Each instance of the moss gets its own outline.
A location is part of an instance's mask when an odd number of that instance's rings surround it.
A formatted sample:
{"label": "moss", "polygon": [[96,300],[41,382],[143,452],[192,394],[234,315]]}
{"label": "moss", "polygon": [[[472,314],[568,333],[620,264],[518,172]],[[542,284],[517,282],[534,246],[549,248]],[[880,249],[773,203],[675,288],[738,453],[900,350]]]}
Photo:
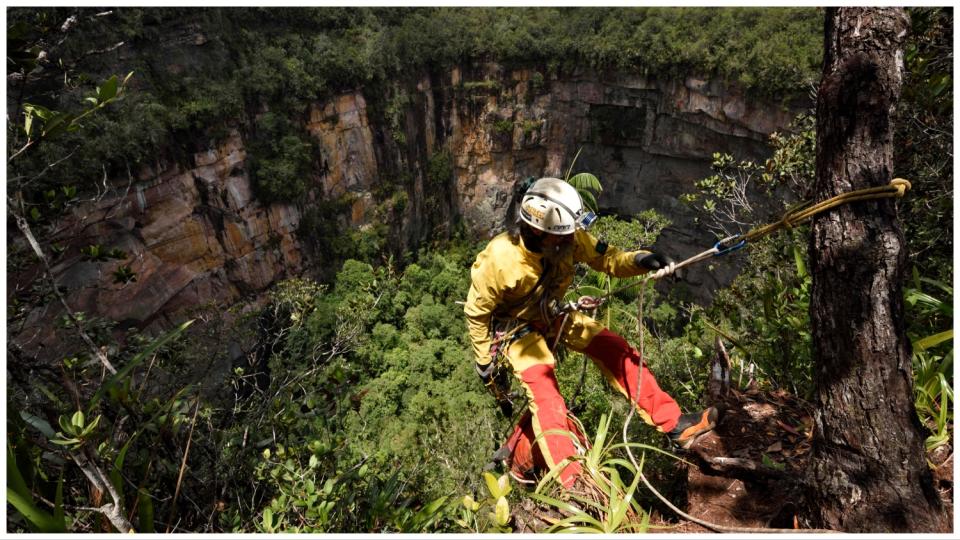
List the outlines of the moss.
{"label": "moss", "polygon": [[467,81],[462,84],[462,88],[468,92],[483,91],[495,91],[500,89],[500,84],[498,81],[486,79],[482,81]]}
{"label": "moss", "polygon": [[544,75],[538,71],[534,71],[531,77],[530,82],[530,88],[533,94],[540,94],[544,88],[545,82]]}
{"label": "moss", "polygon": [[493,124],[494,131],[499,134],[503,135],[512,133],[514,128],[514,122],[509,119],[498,119]]}
{"label": "moss", "polygon": [[541,128],[542,122],[541,120],[524,120],[521,125],[522,130],[525,136],[528,136]]}
{"label": "moss", "polygon": [[433,153],[428,160],[427,169],[427,178],[430,185],[438,187],[447,185],[453,178],[453,162],[451,152],[447,149],[443,149]]}

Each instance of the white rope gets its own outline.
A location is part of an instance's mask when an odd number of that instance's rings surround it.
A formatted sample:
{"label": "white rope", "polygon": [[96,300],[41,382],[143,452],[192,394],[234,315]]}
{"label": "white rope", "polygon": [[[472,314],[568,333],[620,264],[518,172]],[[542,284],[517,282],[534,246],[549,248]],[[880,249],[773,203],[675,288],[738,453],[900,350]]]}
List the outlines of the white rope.
{"label": "white rope", "polygon": [[[623,443],[629,458],[640,478],[648,489],[662,502],[675,513],[684,518],[716,532],[727,533],[810,533],[839,532],[830,530],[818,529],[789,529],[767,528],[733,527],[719,525],[693,516],[682,511],[672,503],[656,489],[652,485],[646,477],[631,450],[628,435],[628,427],[636,409],[639,405],[638,401],[642,384],[642,372],[644,364],[644,331],[642,318],[643,314],[643,299],[646,282],[654,276],[642,278],[640,293],[638,297],[638,308],[637,321],[639,337],[639,359],[636,384],[637,390],[635,399],[627,392],[631,405],[630,410],[624,422],[622,432]],[[688,259],[677,265],[678,268],[706,258],[711,251],[716,252],[717,248],[715,247]]]}

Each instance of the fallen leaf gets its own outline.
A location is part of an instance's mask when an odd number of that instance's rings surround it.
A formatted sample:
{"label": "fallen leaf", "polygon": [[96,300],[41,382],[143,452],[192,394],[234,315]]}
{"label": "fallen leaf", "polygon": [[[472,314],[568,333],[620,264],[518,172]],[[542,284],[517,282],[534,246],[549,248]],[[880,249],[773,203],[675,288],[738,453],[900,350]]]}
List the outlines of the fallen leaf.
{"label": "fallen leaf", "polygon": [[799,436],[801,436],[801,432],[800,434],[796,429],[789,425],[785,423],[778,420],[777,423],[781,428],[789,433]]}
{"label": "fallen leaf", "polygon": [[777,442],[769,446],[766,451],[769,452],[781,452],[782,450],[782,443],[781,441],[777,441]]}

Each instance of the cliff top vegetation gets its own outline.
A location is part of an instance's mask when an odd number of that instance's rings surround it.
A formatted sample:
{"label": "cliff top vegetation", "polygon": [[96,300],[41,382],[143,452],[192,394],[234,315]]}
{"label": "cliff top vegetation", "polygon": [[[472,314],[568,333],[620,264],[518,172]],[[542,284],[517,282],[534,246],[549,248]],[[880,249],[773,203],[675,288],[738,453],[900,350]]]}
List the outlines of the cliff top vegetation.
{"label": "cliff top vegetation", "polygon": [[[301,149],[311,141],[293,126],[311,104],[348,89],[365,88],[368,95],[382,94],[374,89],[411,74],[441,71],[457,65],[493,61],[508,66],[535,66],[550,76],[584,68],[630,71],[661,78],[713,76],[736,82],[750,92],[780,100],[802,95],[818,77],[821,55],[822,15],[814,8],[472,8],[450,7],[385,8],[152,8],[122,7],[109,10],[90,8],[12,8],[7,15],[18,39],[37,43],[46,53],[45,78],[32,74],[22,86],[7,93],[11,98],[60,110],[76,109],[96,82],[114,73],[134,72],[130,93],[115,116],[92,118],[83,137],[73,134],[51,144],[51,156],[78,147],[72,177],[76,180],[121,177],[164,158],[182,160],[239,125],[257,162],[253,169],[263,168],[291,185],[301,176],[311,155]],[[44,167],[46,152],[39,152],[36,167]]]}

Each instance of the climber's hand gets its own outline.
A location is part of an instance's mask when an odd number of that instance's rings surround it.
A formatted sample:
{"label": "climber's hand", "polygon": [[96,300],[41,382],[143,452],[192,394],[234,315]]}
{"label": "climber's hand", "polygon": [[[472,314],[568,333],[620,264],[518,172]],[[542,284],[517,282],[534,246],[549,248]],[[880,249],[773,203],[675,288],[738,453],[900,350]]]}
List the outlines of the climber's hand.
{"label": "climber's hand", "polygon": [[670,275],[674,273],[676,269],[676,263],[668,257],[659,253],[638,253],[634,259],[635,264],[653,273],[650,278],[656,280]]}
{"label": "climber's hand", "polygon": [[578,308],[586,310],[591,310],[595,309],[601,305],[602,300],[589,296],[582,296],[578,299],[577,304]]}

